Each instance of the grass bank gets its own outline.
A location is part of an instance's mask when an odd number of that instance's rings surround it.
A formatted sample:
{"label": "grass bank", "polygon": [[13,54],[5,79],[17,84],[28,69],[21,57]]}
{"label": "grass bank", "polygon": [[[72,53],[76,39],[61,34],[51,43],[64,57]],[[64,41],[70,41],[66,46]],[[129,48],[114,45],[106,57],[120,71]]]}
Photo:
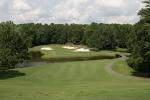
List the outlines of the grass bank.
{"label": "grass bank", "polygon": [[[83,52],[74,52],[74,50],[71,50],[63,48],[62,49],[63,45],[46,45],[44,46],[37,46],[30,49],[31,52],[34,52],[32,53],[33,55],[33,59],[36,60],[41,60],[55,62],[73,61],[91,60],[106,59],[113,59],[117,57],[117,52],[113,51],[103,51],[95,52],[97,51]],[[47,50],[41,50],[42,47],[49,47],[53,49],[54,50],[47,51],[49,50],[45,51]],[[40,58],[36,56],[41,56]]]}

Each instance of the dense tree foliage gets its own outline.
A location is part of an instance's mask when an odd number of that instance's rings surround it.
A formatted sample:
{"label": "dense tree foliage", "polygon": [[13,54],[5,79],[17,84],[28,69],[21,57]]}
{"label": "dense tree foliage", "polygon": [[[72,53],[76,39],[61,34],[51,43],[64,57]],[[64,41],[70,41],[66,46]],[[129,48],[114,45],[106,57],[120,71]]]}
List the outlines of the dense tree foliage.
{"label": "dense tree foliage", "polygon": [[[1,59],[1,65],[5,66],[3,65],[14,67],[14,65],[24,60],[26,56],[23,55],[28,55],[28,46],[32,47],[33,46],[51,44],[63,44],[68,43],[79,44],[83,44],[98,50],[107,50],[114,49],[117,47],[127,47],[128,36],[133,26],[128,24],[124,25],[116,24],[102,24],[93,23],[89,25],[75,24],[55,24],[53,23],[49,25],[47,24],[39,24],[41,23],[36,24],[32,23],[24,24],[20,24],[16,25],[11,22],[8,22],[4,23],[0,23],[1,28],[0,32],[1,34],[1,44],[0,42],[1,47],[1,51],[3,51],[3,54],[0,59]],[[8,58],[4,58],[6,54]],[[2,38],[5,37],[5,34],[7,38]],[[5,61],[2,60],[5,59]]]}
{"label": "dense tree foliage", "polygon": [[132,25],[124,24],[126,25],[114,24],[100,24],[92,23],[91,25],[87,25],[71,24],[72,25],[64,24],[49,24],[51,25],[44,24],[46,25],[38,24],[28,24],[18,25],[18,27],[20,27],[22,31],[22,33],[25,33],[28,38],[32,41],[33,46],[37,45],[50,44],[63,44],[67,43],[80,44],[85,44],[91,47],[93,47],[99,49],[99,50],[104,49],[114,49],[116,46],[126,48],[127,46],[128,35],[131,31],[133,26]]}
{"label": "dense tree foliage", "polygon": [[141,25],[137,25],[130,36],[131,40],[130,38],[130,41],[129,41],[131,45],[130,44],[131,55],[129,59],[128,60],[128,64],[133,68],[138,71],[146,72],[150,72],[150,36],[149,32],[150,26],[146,25],[147,26],[142,25],[141,27]]}
{"label": "dense tree foliage", "polygon": [[128,41],[129,33],[131,33],[133,26],[128,24],[121,25],[119,24],[100,24],[92,23],[92,24],[86,27],[84,37],[85,44],[91,47],[94,47],[100,50],[109,49],[115,49],[115,47],[117,47],[126,48],[127,46]]}
{"label": "dense tree foliage", "polygon": [[132,31],[134,26],[129,24],[127,24],[121,25],[118,24],[114,25],[110,25],[115,28],[112,28],[112,31],[115,35],[116,42],[118,47],[123,48],[127,48],[128,44],[129,36]]}
{"label": "dense tree foliage", "polygon": [[150,25],[150,0],[146,0],[142,2],[146,5],[145,8],[141,9],[138,14],[139,16],[140,14],[141,18],[140,23],[149,23]]}
{"label": "dense tree foliage", "polygon": [[0,66],[4,68],[4,69],[13,68],[15,67],[15,65],[21,62],[22,62],[29,57],[28,50],[28,43],[26,42],[28,42],[24,37],[22,33],[21,35],[19,30],[13,22],[7,22],[5,23],[1,23],[0,26]]}
{"label": "dense tree foliage", "polygon": [[115,37],[115,36],[112,29],[110,29],[112,28],[108,26],[110,25],[100,24],[92,23],[92,24],[86,27],[85,34],[85,39],[84,37],[85,41],[85,44],[91,47],[97,48],[98,50],[111,49],[115,49],[116,44]]}
{"label": "dense tree foliage", "polygon": [[36,24],[30,23],[32,24],[26,24],[18,25],[18,27],[20,27],[22,31],[22,33],[25,33],[27,37],[31,39],[33,46],[37,45],[50,44],[64,44],[68,42],[70,42],[76,44],[80,44],[81,40],[82,41],[84,30],[84,25],[72,24],[71,25],[65,24],[66,25],[62,24],[53,24],[53,23],[49,25],[45,24],[45,25],[40,24]]}
{"label": "dense tree foliage", "polygon": [[129,50],[131,53],[131,55],[128,60],[128,64],[137,71],[144,72],[150,72],[150,0],[146,0],[142,2],[146,3],[146,7],[141,10],[140,10],[138,14],[141,16],[141,20],[137,23],[129,36],[128,45]]}

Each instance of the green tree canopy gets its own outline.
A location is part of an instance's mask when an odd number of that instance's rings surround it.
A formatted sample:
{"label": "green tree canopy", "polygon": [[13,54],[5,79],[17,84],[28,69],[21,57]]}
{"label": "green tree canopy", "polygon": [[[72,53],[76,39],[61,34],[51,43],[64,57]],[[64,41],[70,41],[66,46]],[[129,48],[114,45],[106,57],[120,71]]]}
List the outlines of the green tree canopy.
{"label": "green tree canopy", "polygon": [[129,50],[131,53],[131,55],[128,60],[128,64],[137,71],[148,72],[150,72],[150,0],[146,0],[142,2],[146,4],[145,7],[146,8],[141,9],[138,14],[139,15],[141,16],[141,19],[138,24],[135,25],[134,28],[129,36],[128,42],[128,46]]}
{"label": "green tree canopy", "polygon": [[133,68],[138,71],[146,72],[150,72],[150,35],[149,31],[150,27],[149,25],[137,25],[136,27],[135,25],[134,33],[133,31],[131,36],[130,34],[130,41],[131,55],[129,59],[128,60],[128,64]]}
{"label": "green tree canopy", "polygon": [[141,18],[140,23],[149,23],[150,25],[150,0],[146,0],[142,2],[145,3],[145,8],[141,9],[138,14],[139,16],[140,14]]}
{"label": "green tree canopy", "polygon": [[28,48],[28,44],[26,39],[23,34],[19,33],[19,28],[17,28],[17,26],[12,22],[5,22],[0,24],[0,67],[6,69],[10,68],[14,68],[16,64],[17,64],[24,61],[25,60],[29,58]]}

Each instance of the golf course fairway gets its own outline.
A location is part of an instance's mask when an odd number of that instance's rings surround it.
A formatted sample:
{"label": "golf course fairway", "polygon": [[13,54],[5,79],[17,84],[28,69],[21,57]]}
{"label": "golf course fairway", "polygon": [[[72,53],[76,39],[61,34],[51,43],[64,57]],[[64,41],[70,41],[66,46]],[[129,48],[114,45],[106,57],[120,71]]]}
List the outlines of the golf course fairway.
{"label": "golf course fairway", "polygon": [[[130,71],[132,70],[128,70],[127,65],[124,60],[116,58],[117,59],[104,59],[98,60],[80,61],[66,62],[50,63],[46,63],[41,65],[31,66],[33,67],[18,68],[4,72],[0,72],[0,100],[150,100],[150,79],[131,76]],[[119,70],[120,74],[118,75],[113,75],[115,74],[110,72],[112,71],[113,72]],[[121,66],[122,70],[120,71],[119,66]],[[124,74],[124,73],[128,73],[128,74]]]}

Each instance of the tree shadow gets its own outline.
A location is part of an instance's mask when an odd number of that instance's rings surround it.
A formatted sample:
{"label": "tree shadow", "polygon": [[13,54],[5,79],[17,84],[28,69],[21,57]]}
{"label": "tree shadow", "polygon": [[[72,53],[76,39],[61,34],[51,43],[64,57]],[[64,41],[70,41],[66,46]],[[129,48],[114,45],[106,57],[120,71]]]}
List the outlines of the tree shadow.
{"label": "tree shadow", "polygon": [[150,78],[150,73],[147,73],[134,71],[133,73],[132,71],[132,75],[138,77],[140,77],[143,78],[141,77],[146,78]]}
{"label": "tree shadow", "polygon": [[22,73],[18,71],[14,70],[6,70],[4,71],[0,71],[0,80],[3,80],[17,77],[24,76],[25,76],[25,73]]}

